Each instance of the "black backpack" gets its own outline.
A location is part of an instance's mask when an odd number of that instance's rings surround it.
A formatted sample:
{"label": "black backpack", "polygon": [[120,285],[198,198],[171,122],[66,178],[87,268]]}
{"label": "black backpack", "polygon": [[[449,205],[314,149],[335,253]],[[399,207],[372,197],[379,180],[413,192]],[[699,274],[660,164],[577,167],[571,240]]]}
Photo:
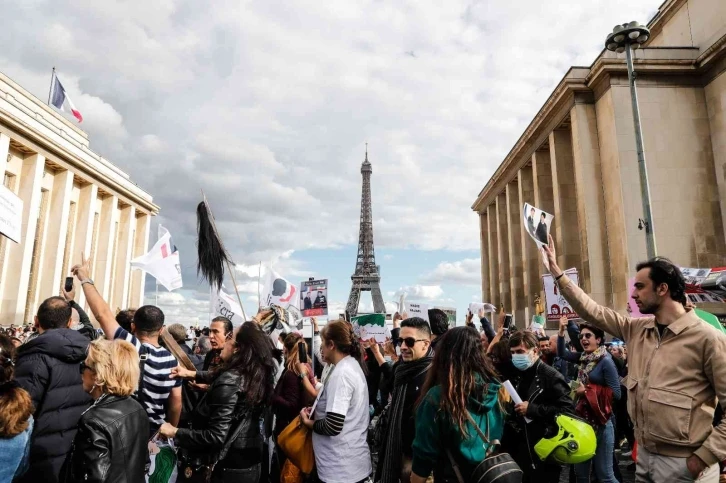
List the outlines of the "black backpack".
{"label": "black backpack", "polygon": [[446,452],[454,472],[459,483],[522,483],[523,473],[521,469],[508,453],[501,452],[497,453],[494,452],[500,441],[490,442],[489,435],[489,428],[487,425],[487,435],[484,434],[474,420],[467,410],[467,418],[474,426],[483,443],[490,446],[483,461],[478,464],[471,473],[468,478],[465,479],[458,464],[456,462],[451,452],[447,447]]}

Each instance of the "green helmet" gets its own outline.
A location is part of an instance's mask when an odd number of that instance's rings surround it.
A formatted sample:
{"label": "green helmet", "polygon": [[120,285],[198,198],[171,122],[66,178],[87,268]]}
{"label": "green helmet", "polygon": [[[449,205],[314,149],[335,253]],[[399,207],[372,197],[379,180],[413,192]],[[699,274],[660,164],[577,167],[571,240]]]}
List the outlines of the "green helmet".
{"label": "green helmet", "polygon": [[583,420],[568,414],[559,414],[555,420],[557,433],[550,437],[543,437],[534,447],[537,456],[543,461],[551,461],[563,464],[574,464],[588,461],[595,455],[597,443],[596,436],[592,426]]}

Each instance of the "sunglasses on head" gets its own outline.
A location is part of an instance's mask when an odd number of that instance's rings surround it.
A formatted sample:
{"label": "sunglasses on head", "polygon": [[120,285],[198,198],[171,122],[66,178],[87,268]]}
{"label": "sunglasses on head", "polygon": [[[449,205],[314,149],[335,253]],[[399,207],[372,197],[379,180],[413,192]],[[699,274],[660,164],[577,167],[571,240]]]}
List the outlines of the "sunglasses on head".
{"label": "sunglasses on head", "polygon": [[400,339],[403,344],[410,348],[414,347],[415,343],[421,341],[427,341],[427,339],[416,339],[412,337],[408,337],[406,338],[402,338]]}
{"label": "sunglasses on head", "polygon": [[92,368],[85,363],[85,361],[82,361],[79,366],[79,371],[82,375],[86,369],[93,370]]}
{"label": "sunglasses on head", "polygon": [[590,333],[582,333],[579,335],[579,339],[589,339],[594,337],[594,334]]}

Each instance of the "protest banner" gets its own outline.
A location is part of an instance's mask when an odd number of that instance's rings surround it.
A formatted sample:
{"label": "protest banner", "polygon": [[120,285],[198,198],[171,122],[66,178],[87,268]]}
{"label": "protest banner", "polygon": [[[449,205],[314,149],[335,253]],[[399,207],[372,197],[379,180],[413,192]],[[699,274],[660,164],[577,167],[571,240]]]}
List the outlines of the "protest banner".
{"label": "protest banner", "polygon": [[709,276],[711,272],[711,268],[689,268],[679,267],[685,279],[686,283],[694,285],[699,285]]}
{"label": "protest banner", "polygon": [[457,313],[456,308],[444,307],[433,307],[440,310],[441,310],[446,314],[449,326],[450,327],[455,327],[456,325],[457,318]]}
{"label": "protest banner", "polygon": [[415,317],[419,317],[428,322],[429,320],[428,313],[429,305],[416,302],[404,302],[405,311],[409,318]]}
{"label": "protest banner", "polygon": [[23,203],[21,199],[5,186],[0,183],[0,233],[16,243],[20,243],[21,238]]}
{"label": "protest banner", "polygon": [[303,281],[301,285],[300,296],[300,307],[303,317],[328,316],[328,306],[327,299],[328,279],[316,280]]}
{"label": "protest banner", "polygon": [[215,294],[214,290],[210,292],[210,302],[212,318],[219,316],[223,316],[230,320],[235,327],[244,323],[245,321],[242,316],[242,311],[237,301],[220,289]]}
{"label": "protest banner", "polygon": [[525,203],[523,209],[523,222],[527,232],[540,248],[543,246],[548,244],[548,237],[554,216],[527,203]]}
{"label": "protest banner", "polygon": [[377,343],[385,343],[386,338],[390,336],[390,330],[386,327],[385,314],[364,314],[362,315],[358,315],[351,318],[351,323],[353,327],[354,334],[360,339],[366,341],[374,337]]}
{"label": "protest banner", "polygon": [[[546,316],[547,321],[558,321],[563,315],[570,319],[575,319],[579,318],[570,305],[560,293],[559,288],[550,274],[546,274],[542,276],[545,293],[546,307],[547,307]],[[565,274],[577,285],[579,285],[577,270],[574,267],[565,271]]]}

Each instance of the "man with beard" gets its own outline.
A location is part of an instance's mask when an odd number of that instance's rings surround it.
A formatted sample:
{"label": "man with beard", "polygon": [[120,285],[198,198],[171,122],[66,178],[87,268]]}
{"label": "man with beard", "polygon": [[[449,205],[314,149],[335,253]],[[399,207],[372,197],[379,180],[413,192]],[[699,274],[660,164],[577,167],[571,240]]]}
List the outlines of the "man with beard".
{"label": "man with beard", "polygon": [[582,319],[626,342],[628,346],[628,377],[625,382],[629,400],[629,412],[634,424],[638,450],[636,477],[641,482],[701,481],[718,482],[718,462],[726,459],[726,420],[713,427],[712,422],[717,400],[724,409],[726,402],[726,336],[701,320],[693,309],[686,307],[685,280],[679,268],[667,259],[659,257],[638,264],[632,296],[644,317],[631,318],[596,303],[565,275],[558,265],[553,239],[549,236],[549,244],[543,247],[549,271],[560,288],[562,294]]}
{"label": "man with beard", "polygon": [[[383,443],[380,449],[375,482],[386,483],[410,482],[412,458],[412,446],[415,435],[415,404],[418,399],[433,358],[433,351],[431,347],[431,330],[429,324],[421,318],[414,317],[402,321],[400,330],[401,356],[398,362],[393,366],[394,380],[391,401],[386,411],[387,426]],[[382,366],[386,364],[377,344],[371,344],[376,358]]]}

